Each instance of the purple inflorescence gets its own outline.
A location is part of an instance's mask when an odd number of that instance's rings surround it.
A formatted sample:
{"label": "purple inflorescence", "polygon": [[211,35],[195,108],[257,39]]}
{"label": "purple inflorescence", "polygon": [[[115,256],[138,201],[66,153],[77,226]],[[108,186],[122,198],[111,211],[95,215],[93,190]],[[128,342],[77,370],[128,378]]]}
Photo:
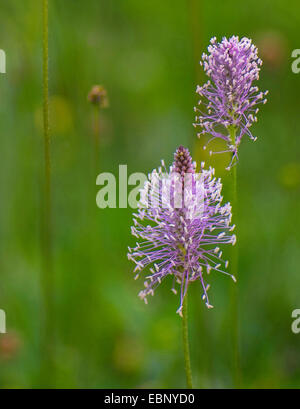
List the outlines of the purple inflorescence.
{"label": "purple inflorescence", "polygon": [[203,53],[201,65],[203,65],[205,72],[210,79],[202,87],[198,86],[196,92],[203,98],[198,102],[204,106],[203,112],[200,108],[194,108],[197,114],[195,126],[200,126],[203,130],[198,134],[199,138],[202,134],[209,133],[212,137],[210,141],[216,138],[221,138],[227,143],[227,150],[221,152],[232,152],[232,158],[231,162],[227,169],[229,170],[232,164],[234,164],[238,158],[238,150],[241,140],[244,135],[248,135],[252,140],[257,140],[250,131],[251,125],[257,121],[257,114],[259,110],[256,106],[260,103],[265,104],[267,100],[265,98],[268,92],[259,92],[258,86],[252,86],[253,82],[259,79],[259,73],[262,62],[258,57],[258,50],[249,38],[244,38],[240,39],[236,35],[228,39],[225,36],[220,43],[217,43],[216,38],[211,38],[211,44],[208,48],[209,55]]}
{"label": "purple inflorescence", "polygon": [[172,290],[176,295],[175,283],[180,284],[180,304],[177,311],[181,316],[183,301],[190,283],[199,279],[203,289],[203,298],[208,308],[212,307],[209,302],[207,291],[209,287],[205,281],[205,275],[214,270],[229,275],[235,282],[235,277],[225,271],[229,262],[222,259],[222,252],[219,247],[226,243],[235,244],[236,237],[232,232],[235,226],[230,226],[231,218],[231,207],[229,203],[222,205],[221,191],[222,187],[220,180],[214,177],[214,169],[204,170],[204,163],[201,164],[201,173],[194,172],[196,165],[192,161],[189,151],[181,146],[175,152],[173,165],[167,170],[163,162],[161,167],[157,170],[153,170],[141,192],[141,199],[138,207],[138,211],[134,216],[134,225],[131,229],[133,235],[140,239],[135,248],[129,248],[128,258],[136,264],[134,271],[137,279],[144,269],[149,271],[144,284],[145,288],[138,294],[147,304],[147,296],[154,295],[155,290],[165,277],[171,276],[173,280]]}

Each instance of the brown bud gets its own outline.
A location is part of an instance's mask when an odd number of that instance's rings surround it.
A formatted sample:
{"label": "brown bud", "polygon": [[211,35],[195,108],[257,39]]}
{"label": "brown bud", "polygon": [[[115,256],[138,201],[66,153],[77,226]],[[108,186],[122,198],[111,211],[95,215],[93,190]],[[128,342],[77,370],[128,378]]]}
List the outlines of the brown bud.
{"label": "brown bud", "polygon": [[107,92],[105,88],[103,86],[99,85],[94,85],[88,95],[88,101],[92,103],[94,105],[100,108],[106,108],[109,106],[108,101]]}
{"label": "brown bud", "polygon": [[182,146],[179,146],[174,155],[174,158],[173,167],[175,171],[183,176],[186,173],[194,173],[195,169],[194,170],[194,165],[192,161],[192,158],[188,150]]}

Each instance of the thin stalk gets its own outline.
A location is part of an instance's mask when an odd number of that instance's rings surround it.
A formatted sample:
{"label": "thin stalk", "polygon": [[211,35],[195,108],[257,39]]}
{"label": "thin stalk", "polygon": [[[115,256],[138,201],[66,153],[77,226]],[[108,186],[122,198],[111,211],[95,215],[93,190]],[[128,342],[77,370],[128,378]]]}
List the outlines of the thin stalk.
{"label": "thin stalk", "polygon": [[96,172],[100,171],[99,170],[98,165],[99,167],[100,143],[100,107],[95,105],[94,110],[94,161]]}
{"label": "thin stalk", "polygon": [[100,128],[101,122],[101,115],[100,111],[105,108],[108,108],[109,104],[106,89],[101,85],[94,85],[88,94],[88,100],[93,106],[93,115],[94,113],[93,122],[93,140],[94,144],[93,148],[94,152],[94,162],[97,173],[99,171],[98,166],[99,162],[100,148],[100,138],[101,126]]}
{"label": "thin stalk", "polygon": [[[238,283],[233,286],[232,293],[232,319],[233,325],[232,332],[233,362],[233,373],[234,383],[237,389],[241,386],[240,354],[239,333],[239,318],[238,295]],[[232,209],[233,207],[234,222],[236,222],[237,216],[236,217],[237,209],[237,165],[233,166],[232,174],[233,198]],[[232,258],[231,263],[232,273],[238,280],[238,245],[236,244],[232,250]]]}
{"label": "thin stalk", "polygon": [[189,345],[188,336],[188,321],[187,300],[187,292],[183,300],[182,319],[183,340],[184,356],[185,366],[186,378],[187,386],[188,390],[193,388],[192,383],[192,375],[190,357]]}
{"label": "thin stalk", "polygon": [[43,206],[42,229],[42,265],[41,280],[43,303],[43,318],[42,341],[42,352],[43,358],[41,372],[42,370],[41,379],[42,383],[46,383],[47,379],[50,380],[52,364],[53,334],[53,290],[52,248],[52,231],[51,227],[52,223],[51,185],[51,171],[50,148],[49,115],[49,101],[48,50],[48,0],[43,0],[43,123],[44,145],[44,185]]}

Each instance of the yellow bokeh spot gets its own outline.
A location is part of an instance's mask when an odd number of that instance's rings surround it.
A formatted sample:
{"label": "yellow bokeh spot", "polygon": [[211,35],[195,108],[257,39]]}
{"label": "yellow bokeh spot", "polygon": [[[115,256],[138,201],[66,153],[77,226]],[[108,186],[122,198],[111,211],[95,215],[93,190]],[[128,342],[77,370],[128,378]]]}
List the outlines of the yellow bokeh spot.
{"label": "yellow bokeh spot", "polygon": [[295,162],[291,162],[282,166],[279,171],[278,177],[280,184],[287,188],[292,189],[298,188],[300,185],[300,163]]}

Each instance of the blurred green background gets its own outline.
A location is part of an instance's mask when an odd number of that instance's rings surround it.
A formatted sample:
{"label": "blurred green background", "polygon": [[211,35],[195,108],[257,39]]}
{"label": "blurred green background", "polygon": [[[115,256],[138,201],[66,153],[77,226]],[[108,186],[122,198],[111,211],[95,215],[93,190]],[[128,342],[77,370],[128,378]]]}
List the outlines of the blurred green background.
{"label": "blurred green background", "polygon": [[[176,312],[179,299],[170,292],[171,281],[163,284],[147,307],[137,296],[144,280],[133,281],[132,264],[126,258],[127,246],[135,243],[130,234],[132,209],[97,209],[95,177],[99,172],[111,172],[118,176],[118,164],[128,164],[128,172],[150,172],[163,159],[170,164],[174,150],[180,143],[188,146],[197,160],[208,160],[193,127],[196,84],[206,80],[198,63],[212,36],[249,36],[253,39],[264,62],[258,87],[270,90],[268,104],[261,109],[258,122],[252,128],[258,142],[243,140],[238,167],[238,191],[239,287],[242,379],[243,387],[298,387],[300,383],[300,336],[291,332],[292,310],[300,307],[300,224],[299,211],[300,189],[300,135],[299,114],[300,76],[291,72],[291,51],[299,47],[300,1],[269,0],[212,2],[207,0],[87,0],[83,2],[50,0],[50,110],[52,147],[53,243],[53,287],[54,303],[51,374],[40,373],[46,356],[41,335],[44,317],[41,284],[41,216],[44,170],[42,116],[42,2],[35,0],[11,0],[0,4],[0,46],[7,54],[7,74],[0,74],[0,307],[7,313],[7,335],[0,334],[0,387],[38,387],[44,385],[63,388],[132,387],[185,387],[185,380],[181,339],[181,321]],[[210,299],[215,308],[208,311],[201,300],[200,284],[191,285],[189,314],[192,365],[196,387],[232,387],[231,315],[230,298],[233,281],[223,276],[211,276]],[[99,83],[107,89],[110,107],[100,112],[100,155],[95,159],[95,114],[86,97],[92,86]],[[223,178],[225,200],[230,200],[230,175],[224,170],[229,158],[214,156],[215,173]]]}

